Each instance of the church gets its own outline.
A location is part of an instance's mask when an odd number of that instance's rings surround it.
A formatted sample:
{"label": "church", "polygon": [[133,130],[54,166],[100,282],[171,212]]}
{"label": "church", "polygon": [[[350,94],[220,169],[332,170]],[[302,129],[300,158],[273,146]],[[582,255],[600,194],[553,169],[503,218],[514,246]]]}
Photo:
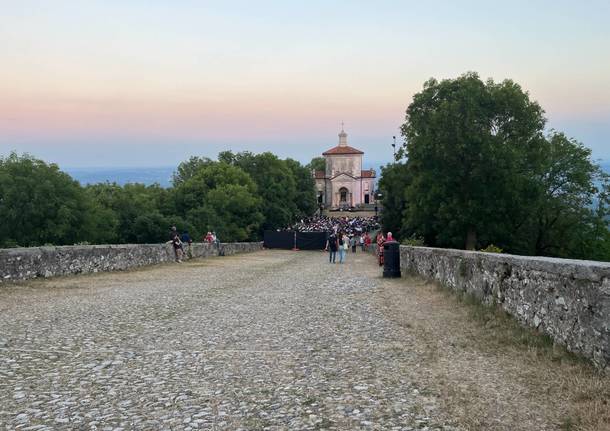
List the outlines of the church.
{"label": "church", "polygon": [[375,203],[374,188],[376,174],[374,170],[362,170],[363,152],[347,145],[347,133],[342,129],[339,135],[339,144],[323,153],[326,164],[325,171],[317,171],[313,173],[315,179],[319,205],[331,210],[345,208],[364,207]]}

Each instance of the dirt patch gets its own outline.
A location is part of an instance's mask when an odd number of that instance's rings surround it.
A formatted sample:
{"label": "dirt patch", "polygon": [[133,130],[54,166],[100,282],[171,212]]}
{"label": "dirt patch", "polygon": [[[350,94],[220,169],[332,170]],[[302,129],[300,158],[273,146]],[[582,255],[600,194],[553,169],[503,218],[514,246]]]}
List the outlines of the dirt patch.
{"label": "dirt patch", "polygon": [[496,309],[490,309],[458,296],[420,278],[407,277],[399,280],[382,280],[378,298],[385,315],[396,323],[406,340],[417,340],[415,348],[421,360],[414,368],[410,377],[422,387],[436,395],[448,420],[468,430],[610,430],[610,377],[597,371],[587,362],[568,353],[562,347],[554,346],[546,338],[520,327],[513,319]]}

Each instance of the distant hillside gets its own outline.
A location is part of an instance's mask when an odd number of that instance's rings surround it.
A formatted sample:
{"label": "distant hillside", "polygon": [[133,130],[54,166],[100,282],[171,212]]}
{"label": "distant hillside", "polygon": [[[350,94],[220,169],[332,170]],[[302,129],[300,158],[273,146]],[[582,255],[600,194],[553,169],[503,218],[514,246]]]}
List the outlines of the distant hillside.
{"label": "distant hillside", "polygon": [[175,167],[152,167],[150,168],[66,168],[62,169],[83,185],[107,182],[115,182],[120,185],[131,183],[141,183],[146,185],[150,185],[157,183],[163,187],[170,187],[172,174],[175,170]]}

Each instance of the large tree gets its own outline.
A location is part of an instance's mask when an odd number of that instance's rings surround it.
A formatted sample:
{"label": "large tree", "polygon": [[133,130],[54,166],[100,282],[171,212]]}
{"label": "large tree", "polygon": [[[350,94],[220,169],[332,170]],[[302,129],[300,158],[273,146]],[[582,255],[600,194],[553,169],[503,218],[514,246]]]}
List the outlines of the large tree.
{"label": "large tree", "polygon": [[444,246],[473,248],[479,243],[506,233],[507,226],[521,207],[518,203],[528,186],[528,176],[531,172],[530,163],[536,164],[541,155],[542,130],[545,122],[542,108],[528,97],[517,84],[508,80],[498,84],[492,81],[482,82],[475,73],[469,73],[453,80],[429,80],[424,86],[424,90],[416,95],[407,111],[406,121],[401,129],[406,142],[407,165],[412,179],[406,191],[406,200],[417,205],[408,205],[406,213],[407,225],[418,227],[428,243]]}
{"label": "large tree", "polygon": [[243,152],[235,154],[229,151],[219,153],[219,160],[239,167],[249,174],[257,186],[259,195],[262,199],[262,210],[264,217],[262,229],[274,229],[286,227],[298,218],[300,214],[298,203],[300,197],[297,192],[297,183],[291,169],[286,162],[269,152],[258,154]]}
{"label": "large tree", "polygon": [[403,239],[414,233],[406,231],[403,227],[403,220],[407,206],[406,191],[409,179],[407,165],[404,163],[393,163],[382,167],[382,174],[377,188],[381,195],[381,201],[383,205],[383,210],[380,215],[380,221],[385,231],[392,231],[394,238]]}
{"label": "large tree", "polygon": [[28,155],[19,156],[14,152],[0,161],[0,246],[33,246],[47,244],[73,244],[86,239],[89,234],[86,230],[89,205],[80,185],[67,174],[59,170],[57,165],[43,162]]}
{"label": "large tree", "polygon": [[289,158],[284,161],[291,171],[295,182],[296,188],[295,201],[297,209],[296,215],[298,218],[309,217],[317,210],[317,199],[315,187],[315,181],[310,170],[306,167],[302,166],[298,161]]}
{"label": "large tree", "polygon": [[545,121],[542,108],[515,83],[509,80],[498,83],[489,80],[483,83],[475,73],[468,73],[456,79],[440,81],[430,80],[409,106],[402,130],[406,143],[398,155],[407,157],[405,177],[401,181],[406,182],[403,230],[424,236],[428,245],[474,249],[494,243],[510,252],[568,257],[602,257],[608,248],[607,207],[607,177],[590,158],[590,151],[579,143],[555,132],[544,137]]}
{"label": "large tree", "polygon": [[223,162],[213,162],[203,166],[187,180],[177,186],[175,191],[177,207],[179,211],[194,228],[197,236],[207,231],[215,231],[223,241],[241,241],[255,239],[263,218],[261,211],[261,200],[258,195],[256,185],[248,173],[239,167]]}

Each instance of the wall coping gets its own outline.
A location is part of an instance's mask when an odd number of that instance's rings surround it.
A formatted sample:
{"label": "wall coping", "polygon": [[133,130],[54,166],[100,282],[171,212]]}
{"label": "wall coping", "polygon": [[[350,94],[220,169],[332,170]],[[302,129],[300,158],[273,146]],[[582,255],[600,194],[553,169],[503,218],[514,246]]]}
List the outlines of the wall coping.
{"label": "wall coping", "polygon": [[510,263],[525,267],[529,269],[555,273],[566,276],[572,276],[576,278],[590,279],[598,281],[602,278],[606,277],[610,278],[610,262],[595,261],[589,260],[568,259],[538,256],[528,256],[499,253],[493,253],[455,249],[436,248],[432,247],[411,246],[401,245],[401,248],[420,252],[431,253],[438,255],[444,255],[448,257],[459,257],[473,259],[479,258],[503,264]]}

